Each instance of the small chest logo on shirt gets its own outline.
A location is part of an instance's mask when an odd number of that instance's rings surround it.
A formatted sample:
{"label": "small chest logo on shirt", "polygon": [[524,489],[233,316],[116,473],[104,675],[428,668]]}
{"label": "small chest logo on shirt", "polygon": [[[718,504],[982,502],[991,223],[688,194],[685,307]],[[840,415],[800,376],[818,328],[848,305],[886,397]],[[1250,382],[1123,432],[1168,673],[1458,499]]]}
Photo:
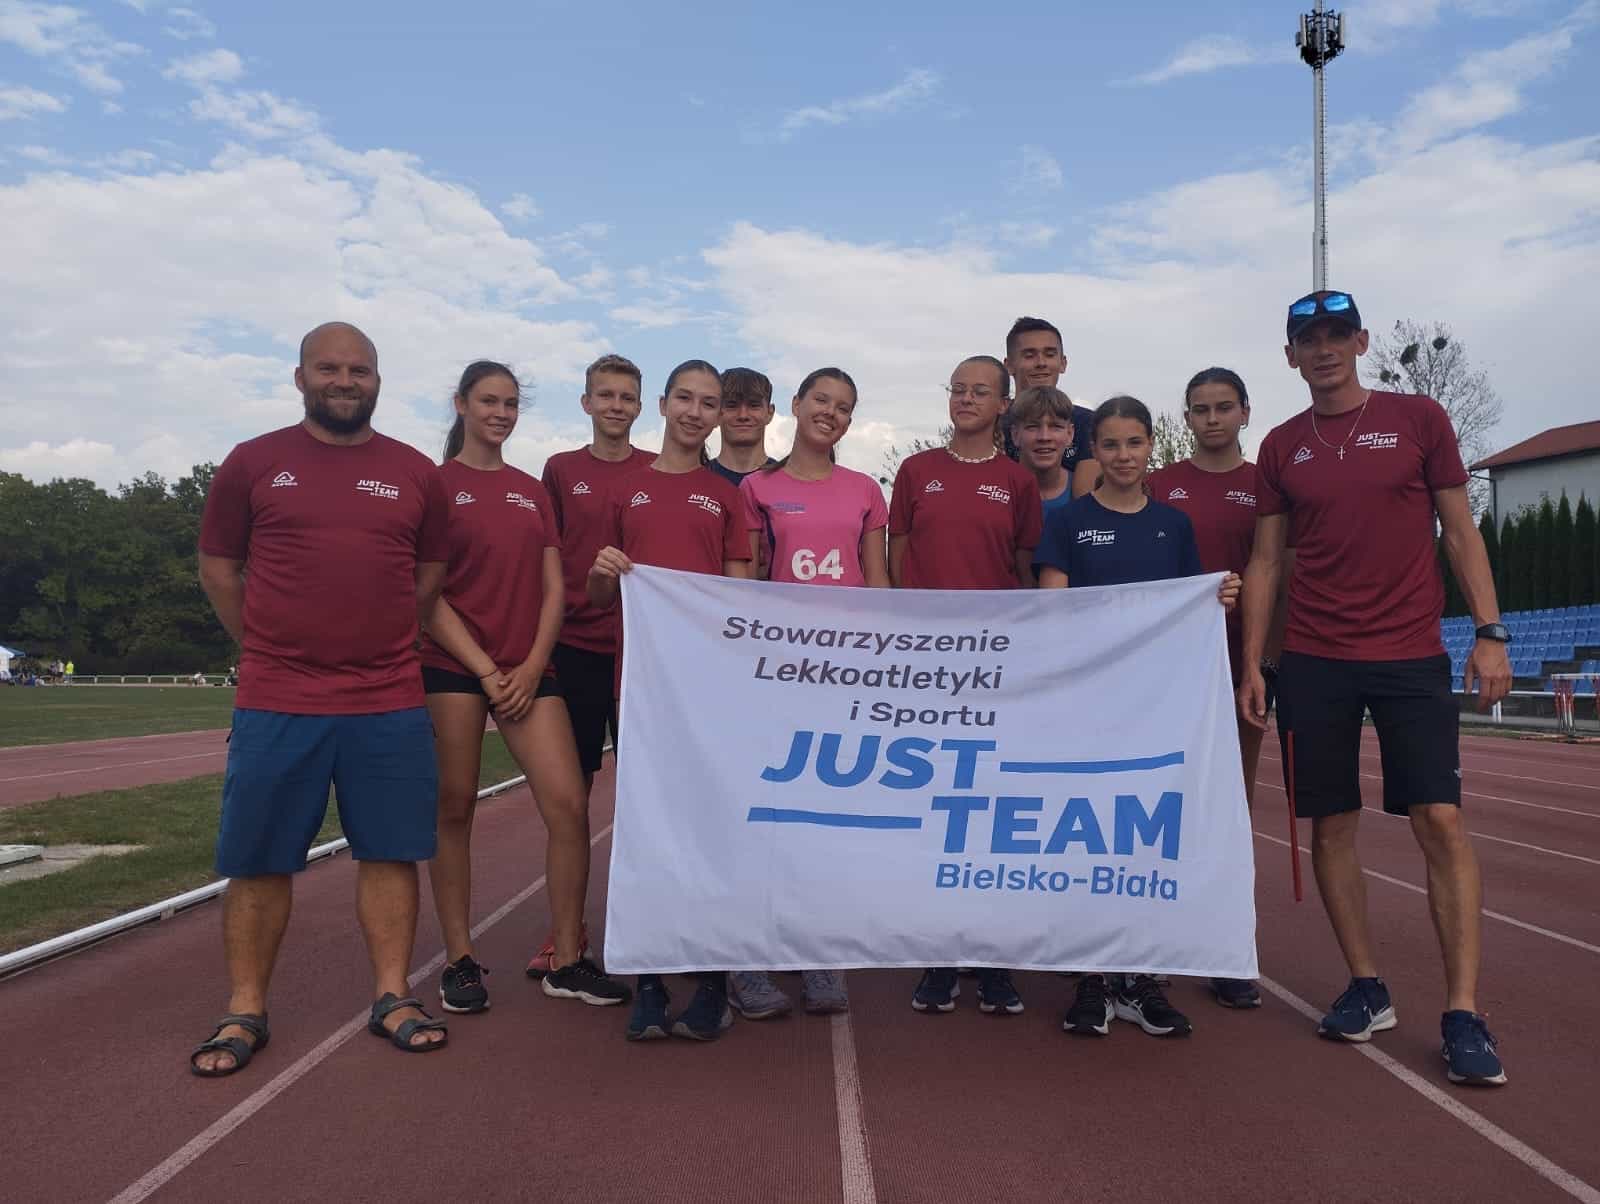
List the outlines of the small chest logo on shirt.
{"label": "small chest logo on shirt", "polygon": [[1166,538],[1166,530],[1158,530],[1156,538],[1158,539],[1162,539]]}
{"label": "small chest logo on shirt", "polygon": [[1398,448],[1399,438],[1398,433],[1367,432],[1358,435],[1354,442],[1354,446],[1358,448],[1367,448],[1377,450]]}
{"label": "small chest logo on shirt", "polygon": [[1168,501],[1181,500],[1187,500],[1190,496],[1182,486],[1173,488],[1168,495]]}
{"label": "small chest logo on shirt", "polygon": [[572,486],[571,495],[576,496],[587,495],[591,493],[590,487],[583,481],[579,481]]}
{"label": "small chest logo on shirt", "polygon": [[649,495],[643,491],[635,492],[630,502],[631,508],[650,503],[651,499]]}
{"label": "small chest logo on shirt", "polygon": [[1256,497],[1253,493],[1241,490],[1230,490],[1224,496],[1224,501],[1252,508],[1256,507]]}
{"label": "small chest logo on shirt", "polygon": [[941,492],[945,489],[942,484],[937,478],[928,482],[923,489],[925,493]]}
{"label": "small chest logo on shirt", "polygon": [[1315,457],[1310,449],[1302,445],[1295,454],[1292,461],[1292,465],[1298,465],[1309,461]]}
{"label": "small chest logo on shirt", "polygon": [[687,500],[690,505],[696,506],[712,514],[720,517],[723,512],[721,504],[715,499],[702,494],[691,494]]}
{"label": "small chest logo on shirt", "polygon": [[292,473],[287,471],[281,471],[273,479],[271,488],[288,487],[294,487],[299,484]]}
{"label": "small chest logo on shirt", "polygon": [[792,515],[804,514],[808,511],[805,502],[775,501],[767,505],[769,510],[778,513]]}
{"label": "small chest logo on shirt", "polygon": [[400,493],[399,487],[385,483],[379,480],[359,480],[356,485],[357,490],[368,494],[374,497],[392,500],[398,500]]}
{"label": "small chest logo on shirt", "polygon": [[1112,545],[1115,541],[1115,530],[1104,530],[1086,529],[1078,532],[1076,542],[1080,544],[1089,544],[1095,546]]}
{"label": "small chest logo on shirt", "polygon": [[538,513],[538,506],[534,500],[518,492],[512,491],[506,493],[505,498],[506,502],[527,510]]}
{"label": "small chest logo on shirt", "polygon": [[978,487],[977,491],[978,495],[1003,504],[1009,504],[1011,497],[1010,491],[998,485],[985,484]]}
{"label": "small chest logo on shirt", "polygon": [[475,498],[469,492],[461,491],[455,495],[454,502],[459,505],[471,504],[475,502]]}

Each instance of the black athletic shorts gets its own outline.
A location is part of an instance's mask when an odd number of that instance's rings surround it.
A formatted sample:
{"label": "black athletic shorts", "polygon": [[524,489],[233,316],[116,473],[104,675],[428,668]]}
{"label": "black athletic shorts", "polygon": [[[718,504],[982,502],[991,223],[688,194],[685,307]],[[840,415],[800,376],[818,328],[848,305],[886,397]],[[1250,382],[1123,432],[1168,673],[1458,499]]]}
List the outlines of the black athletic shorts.
{"label": "black athletic shorts", "polygon": [[1361,806],[1359,757],[1364,711],[1370,711],[1379,738],[1385,812],[1404,816],[1414,804],[1460,804],[1458,705],[1451,691],[1451,664],[1448,654],[1412,660],[1367,662],[1329,659],[1286,651],[1281,660],[1277,683],[1278,728],[1288,788],[1288,734],[1294,733],[1294,798],[1298,817],[1315,818],[1356,810]]}
{"label": "black athletic shorts", "polygon": [[581,767],[586,774],[593,774],[601,769],[608,728],[615,746],[617,735],[617,717],[615,693],[615,656],[557,642],[552,655],[552,661],[568,708]]}
{"label": "black athletic shorts", "polygon": [[[487,697],[480,680],[461,673],[424,664],[422,668],[422,677],[425,694],[451,693],[470,694]],[[558,677],[549,669],[542,675],[535,692],[535,698],[561,696],[563,692]],[[491,712],[495,709],[491,703]]]}

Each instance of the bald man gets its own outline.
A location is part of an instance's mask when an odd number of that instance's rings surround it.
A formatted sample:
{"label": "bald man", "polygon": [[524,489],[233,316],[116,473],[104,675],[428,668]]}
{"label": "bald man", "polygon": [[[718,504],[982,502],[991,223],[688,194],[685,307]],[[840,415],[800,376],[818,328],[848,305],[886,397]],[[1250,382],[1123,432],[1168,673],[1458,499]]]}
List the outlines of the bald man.
{"label": "bald man", "polygon": [[441,1050],[447,1031],[410,996],[406,976],[414,941],[418,903],[417,863],[435,852],[437,773],[416,648],[419,620],[436,601],[446,569],[448,508],[440,471],[420,453],[371,429],[380,386],[376,349],[366,334],[346,323],[328,323],[306,334],[293,379],[304,400],[303,421],[236,446],[210,485],[199,540],[199,578],[222,624],[241,645],[240,678],[223,791],[215,869],[231,880],[223,909],[224,943],[231,989],[228,1013],[190,1056],[193,1073],[214,1078],[239,1072],[268,1043],[267,991],[291,907],[293,875],[303,869],[333,790],[358,873],[357,910],[376,978],[370,1029],[404,1051]]}

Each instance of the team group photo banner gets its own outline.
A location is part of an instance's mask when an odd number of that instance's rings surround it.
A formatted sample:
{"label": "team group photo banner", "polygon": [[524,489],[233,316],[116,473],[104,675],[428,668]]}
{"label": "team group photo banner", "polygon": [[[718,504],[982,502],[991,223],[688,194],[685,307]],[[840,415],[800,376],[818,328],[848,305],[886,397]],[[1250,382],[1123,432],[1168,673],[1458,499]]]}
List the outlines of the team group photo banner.
{"label": "team group photo banner", "polygon": [[623,577],[624,648],[615,817],[605,944],[609,972],[955,966],[1138,972],[1256,978],[1254,868],[1221,606],[1215,600],[1221,576],[1059,591],[909,591],[750,582],[639,566]]}

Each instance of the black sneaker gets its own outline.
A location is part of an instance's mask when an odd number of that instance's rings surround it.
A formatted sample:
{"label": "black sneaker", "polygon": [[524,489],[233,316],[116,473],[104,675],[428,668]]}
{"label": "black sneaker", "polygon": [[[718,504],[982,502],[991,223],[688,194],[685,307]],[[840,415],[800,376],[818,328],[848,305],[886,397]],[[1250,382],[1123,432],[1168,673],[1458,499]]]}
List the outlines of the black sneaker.
{"label": "black sneaker", "polygon": [[640,975],[636,982],[635,1002],[625,1034],[629,1041],[639,1041],[663,1039],[668,1038],[670,1025],[668,1014],[670,997],[659,975]]}
{"label": "black sneaker", "polygon": [[548,973],[542,978],[542,989],[547,996],[580,1000],[594,1006],[608,1006],[624,1003],[631,998],[632,992],[627,987],[603,974],[591,960],[585,957]]}
{"label": "black sneaker", "polygon": [[701,981],[688,1007],[675,1020],[671,1030],[674,1035],[703,1042],[714,1041],[733,1024],[733,1015],[726,990]]}
{"label": "black sneaker", "polygon": [[1024,1012],[1024,1004],[1012,981],[1010,970],[987,968],[978,972],[978,991],[979,1011],[988,1014],[1015,1015]]}
{"label": "black sneaker", "polygon": [[1250,980],[1223,978],[1211,978],[1210,985],[1213,995],[1221,1006],[1237,1009],[1249,1009],[1258,1008],[1263,1004],[1257,983]]}
{"label": "black sneaker", "polygon": [[1442,1054],[1447,1064],[1448,1079],[1454,1083],[1491,1086],[1504,1085],[1507,1080],[1498,1052],[1496,1039],[1489,1031],[1482,1016],[1462,1009],[1443,1013],[1441,1025],[1443,1040]]}
{"label": "black sneaker", "polygon": [[957,978],[957,970],[950,968],[936,968],[925,970],[911,1000],[912,1009],[922,1012],[948,1013],[954,1010],[956,998],[960,996],[960,987]]}
{"label": "black sneaker", "polygon": [[1079,978],[1073,1001],[1063,1016],[1062,1027],[1065,1032],[1084,1035],[1107,1036],[1114,1011],[1104,975],[1088,973]]}
{"label": "black sneaker", "polygon": [[475,1013],[487,1010],[490,1005],[483,977],[490,971],[480,966],[469,953],[453,963],[447,964],[442,971],[440,988],[441,1006],[447,1012],[459,1014]]}
{"label": "black sneaker", "polygon": [[1188,1036],[1193,1029],[1186,1016],[1171,1005],[1158,982],[1151,975],[1132,975],[1114,995],[1113,1006],[1116,1017],[1136,1023],[1147,1033],[1158,1036]]}

